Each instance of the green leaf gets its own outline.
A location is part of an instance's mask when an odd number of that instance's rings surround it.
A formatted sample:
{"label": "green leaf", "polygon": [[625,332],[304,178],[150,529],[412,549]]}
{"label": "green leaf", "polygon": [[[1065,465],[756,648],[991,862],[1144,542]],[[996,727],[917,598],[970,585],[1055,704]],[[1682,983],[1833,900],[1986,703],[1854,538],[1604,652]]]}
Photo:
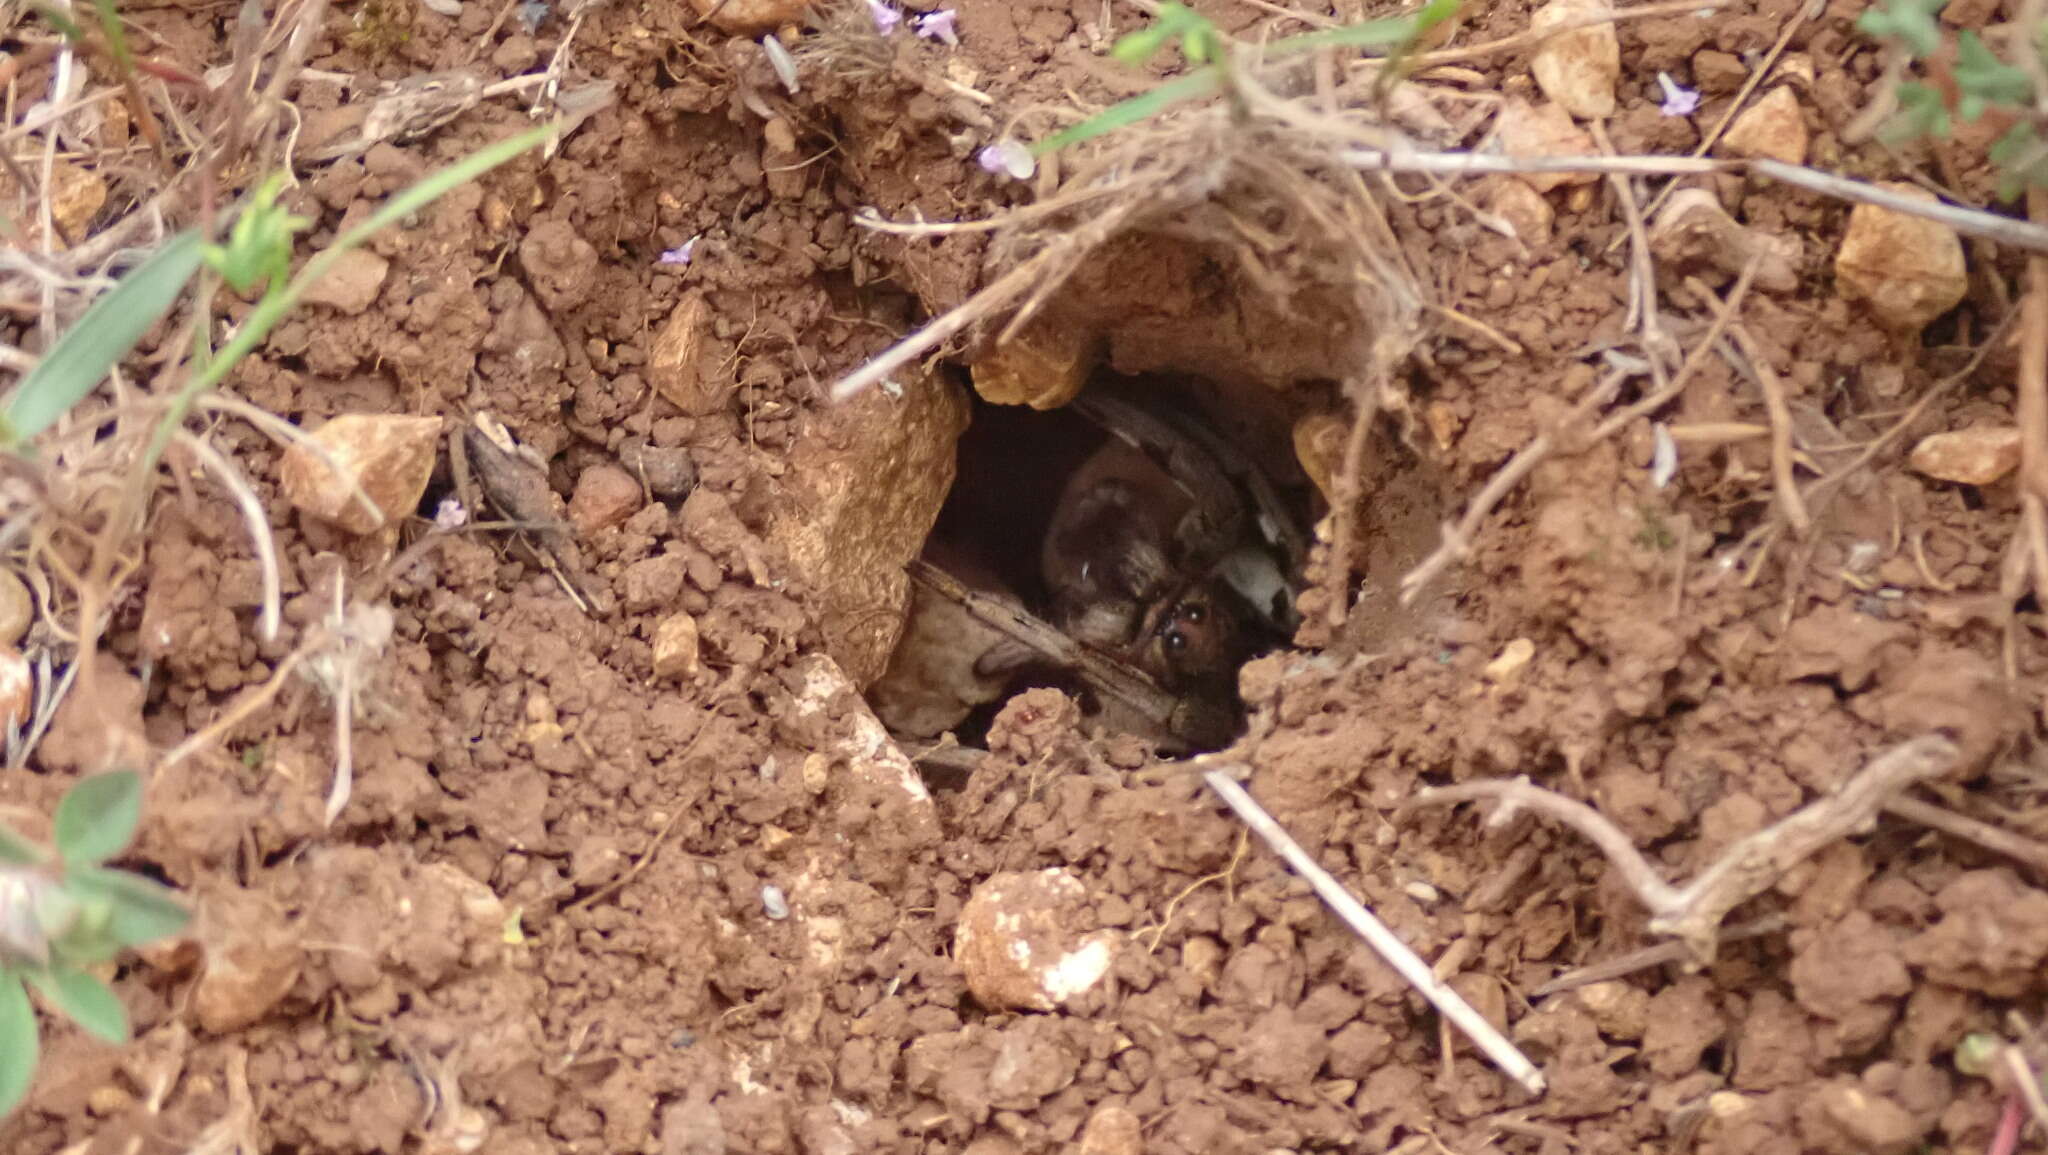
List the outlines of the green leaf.
{"label": "green leaf", "polygon": [[39,434],[90,393],[174,303],[201,262],[203,246],[199,231],[189,230],[174,237],[93,304],[15,388],[0,415],[5,424],[6,443],[16,447]]}
{"label": "green leaf", "polygon": [[237,327],[231,340],[183,385],[170,411],[154,431],[141,463],[144,470],[153,470],[175,431],[181,426],[197,396],[220,382],[240,361],[259,346],[305,294],[345,253],[362,245],[378,231],[413,214],[452,189],[473,180],[558,135],[559,127],[553,124],[540,126],[489,145],[448,167],[430,174],[386,201],[376,212],[310,259],[288,285],[272,287]]}
{"label": "green leaf", "polygon": [[1325,47],[1372,47],[1405,46],[1455,13],[1461,0],[1432,0],[1425,7],[1410,15],[1385,18],[1285,38],[1269,45],[1268,56],[1283,56]]}
{"label": "green leaf", "polygon": [[114,59],[118,75],[127,80],[134,76],[133,59],[119,15],[112,0],[93,0],[93,5],[100,19],[101,28]]}
{"label": "green leaf", "polygon": [[1964,121],[1975,121],[1987,107],[1995,105],[2013,107],[2026,103],[2032,94],[2032,81],[2024,70],[2007,63],[1992,52],[1975,32],[1966,30],[1958,35],[1958,58],[1953,73],[1962,94],[1958,110]]}
{"label": "green leaf", "polygon": [[37,1064],[39,1047],[37,1025],[33,1008],[17,973],[0,969],[0,1118],[11,1113],[24,1097],[32,1081]]}
{"label": "green leaf", "polygon": [[1881,135],[1886,142],[1895,145],[1926,138],[1946,138],[1951,130],[1950,116],[1939,92],[1930,86],[1916,82],[1903,82],[1897,88],[1898,111],[1882,126]]}
{"label": "green leaf", "polygon": [[0,866],[36,866],[45,861],[45,856],[36,846],[5,827],[0,825]]}
{"label": "green leaf", "polygon": [[1220,45],[1220,37],[1212,22],[1183,5],[1169,1],[1159,5],[1155,21],[1147,27],[1119,38],[1111,49],[1111,57],[1127,65],[1143,64],[1174,38],[1181,37],[1190,61],[1203,62],[1210,50]]}
{"label": "green leaf", "polygon": [[63,12],[48,3],[35,2],[30,6],[62,36],[73,45],[83,47],[86,41],[82,29]]}
{"label": "green leaf", "polygon": [[59,803],[54,818],[54,839],[60,859],[69,867],[95,865],[114,857],[129,845],[140,819],[143,789],[140,775],[133,771],[119,771],[86,777],[73,786]]}
{"label": "green leaf", "polygon": [[190,911],[176,898],[176,892],[152,880],[132,873],[93,867],[67,873],[66,886],[80,900],[99,900],[107,903],[109,916],[106,934],[119,946],[134,946],[173,936],[181,931],[190,919]]}
{"label": "green leaf", "polygon": [[1166,82],[1148,92],[1116,104],[1079,123],[1033,145],[1030,150],[1034,156],[1042,156],[1147,119],[1180,102],[1212,94],[1220,88],[1221,72],[1217,65],[1208,65],[1192,73]]}
{"label": "green leaf", "polygon": [[1935,17],[1948,0],[1888,0],[1883,7],[1867,9],[1856,21],[1857,29],[1873,39],[1894,41],[1904,45],[1915,58],[1930,56],[1940,47],[1940,30]]}
{"label": "green leaf", "polygon": [[90,1034],[116,1045],[127,1043],[131,1036],[129,1021],[123,1005],[116,994],[103,982],[83,970],[54,966],[48,970],[28,972],[28,980],[53,1006]]}

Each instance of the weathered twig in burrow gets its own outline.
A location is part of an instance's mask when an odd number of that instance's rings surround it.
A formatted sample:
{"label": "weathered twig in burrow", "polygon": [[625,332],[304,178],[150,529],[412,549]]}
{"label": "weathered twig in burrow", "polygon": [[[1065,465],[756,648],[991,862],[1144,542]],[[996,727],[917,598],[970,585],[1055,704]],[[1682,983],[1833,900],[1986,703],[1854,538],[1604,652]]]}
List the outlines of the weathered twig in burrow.
{"label": "weathered twig in burrow", "polygon": [[1420,791],[1414,804],[1439,805],[1493,797],[1502,803],[1488,821],[1502,824],[1526,806],[1577,829],[1603,852],[1650,912],[1649,929],[1685,941],[1699,966],[1713,961],[1721,923],[1728,913],[1769,887],[1793,866],[1842,837],[1867,828],[1879,811],[1899,792],[1950,767],[1958,756],[1956,745],[1940,735],[1927,735],[1891,748],[1827,794],[1776,823],[1740,839],[1683,888],[1666,883],[1623,831],[1589,805],[1530,784],[1525,778],[1472,782]]}
{"label": "weathered twig in burrow", "polygon": [[1325,870],[1233,778],[1217,769],[1204,772],[1205,783],[1306,882],[1337,914],[1450,1022],[1464,1032],[1495,1065],[1532,1094],[1543,1094],[1546,1084],[1543,1074],[1515,1046],[1454,991],[1435,977],[1431,968]]}

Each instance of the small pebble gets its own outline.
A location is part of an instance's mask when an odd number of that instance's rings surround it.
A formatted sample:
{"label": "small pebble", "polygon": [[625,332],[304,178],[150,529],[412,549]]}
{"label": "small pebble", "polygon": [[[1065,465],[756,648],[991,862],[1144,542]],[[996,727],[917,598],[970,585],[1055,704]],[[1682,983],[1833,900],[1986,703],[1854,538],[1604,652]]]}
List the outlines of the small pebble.
{"label": "small pebble", "polygon": [[790,911],[786,898],[780,888],[773,885],[764,885],[761,894],[765,914],[770,920],[780,921],[789,917]]}
{"label": "small pebble", "polygon": [[33,620],[34,610],[33,600],[27,587],[12,570],[0,569],[0,642],[17,645],[26,634]]}

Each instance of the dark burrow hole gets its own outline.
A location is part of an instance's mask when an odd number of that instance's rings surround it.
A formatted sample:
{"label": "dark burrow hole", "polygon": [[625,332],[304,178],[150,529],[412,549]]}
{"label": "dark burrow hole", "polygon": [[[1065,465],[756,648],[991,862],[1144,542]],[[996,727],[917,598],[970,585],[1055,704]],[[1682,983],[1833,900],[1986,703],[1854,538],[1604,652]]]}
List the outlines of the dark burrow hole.
{"label": "dark burrow hole", "polygon": [[[1309,529],[1322,512],[1316,492],[1295,461],[1290,431],[1301,407],[1329,401],[1318,389],[1278,394],[1256,387],[1230,389],[1185,378],[1097,376],[1073,403],[1048,411],[974,401],[972,424],[959,443],[957,476],[922,559],[970,590],[969,605],[920,583],[912,616],[889,673],[869,694],[884,722],[905,738],[929,740],[949,731],[965,746],[984,746],[991,722],[1014,695],[1037,686],[1057,688],[1078,701],[1087,731],[1134,734],[1168,754],[1194,753],[1227,745],[1244,728],[1236,678],[1243,663],[1289,643]],[[1121,671],[1136,671],[1172,714],[1146,713],[1088,669],[990,626],[976,608],[992,605],[1017,610]]]}

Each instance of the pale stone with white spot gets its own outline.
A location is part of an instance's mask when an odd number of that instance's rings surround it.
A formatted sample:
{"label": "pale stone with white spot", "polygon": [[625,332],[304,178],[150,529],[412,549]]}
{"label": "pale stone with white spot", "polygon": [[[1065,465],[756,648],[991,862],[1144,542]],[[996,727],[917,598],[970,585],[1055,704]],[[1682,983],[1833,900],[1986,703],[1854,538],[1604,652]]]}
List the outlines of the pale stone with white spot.
{"label": "pale stone with white spot", "polygon": [[1108,972],[1114,957],[1115,933],[1097,928],[1087,886],[1063,868],[1033,872],[1007,872],[991,876],[976,887],[961,912],[955,940],[955,957],[961,962],[970,992],[986,1008],[1049,1011],[1094,988]]}

